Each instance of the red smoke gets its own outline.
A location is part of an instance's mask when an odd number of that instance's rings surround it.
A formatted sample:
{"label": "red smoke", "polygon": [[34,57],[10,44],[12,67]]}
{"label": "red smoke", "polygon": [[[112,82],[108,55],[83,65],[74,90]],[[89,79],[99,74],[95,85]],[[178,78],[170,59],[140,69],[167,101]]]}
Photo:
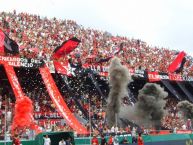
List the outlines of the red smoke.
{"label": "red smoke", "polygon": [[12,129],[12,133],[14,133],[16,129],[20,129],[29,128],[34,129],[37,133],[41,132],[37,129],[39,128],[34,124],[33,113],[33,108],[32,101],[27,97],[25,96],[21,99],[16,100],[14,116],[11,129]]}

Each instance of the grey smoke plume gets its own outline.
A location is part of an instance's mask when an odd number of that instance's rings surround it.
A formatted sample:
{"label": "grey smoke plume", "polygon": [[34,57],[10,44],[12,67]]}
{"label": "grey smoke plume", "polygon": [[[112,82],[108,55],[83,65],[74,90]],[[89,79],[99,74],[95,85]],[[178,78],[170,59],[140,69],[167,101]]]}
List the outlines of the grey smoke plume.
{"label": "grey smoke plume", "polygon": [[110,91],[107,102],[107,108],[106,112],[107,122],[109,126],[111,126],[115,125],[116,118],[116,114],[118,114],[120,110],[121,101],[121,97],[122,98],[128,95],[128,87],[127,89],[128,84],[131,79],[130,74],[127,68],[121,64],[120,60],[118,58],[114,57],[111,62],[109,69],[109,79]]}
{"label": "grey smoke plume", "polygon": [[[138,97],[138,101],[135,106],[134,110],[136,115],[139,120],[141,120],[144,125],[151,124],[155,126],[155,127],[159,127],[161,124],[161,120],[164,114],[164,108],[166,101],[163,99],[167,97],[168,93],[164,91],[164,90],[160,85],[152,83],[148,83],[144,85],[144,86],[139,92]],[[148,124],[145,124],[146,123]]]}
{"label": "grey smoke plume", "polygon": [[177,106],[178,110],[182,111],[184,114],[184,118],[185,116],[187,120],[188,118],[191,119],[193,118],[193,104],[186,100],[184,101],[182,101],[177,104]]}

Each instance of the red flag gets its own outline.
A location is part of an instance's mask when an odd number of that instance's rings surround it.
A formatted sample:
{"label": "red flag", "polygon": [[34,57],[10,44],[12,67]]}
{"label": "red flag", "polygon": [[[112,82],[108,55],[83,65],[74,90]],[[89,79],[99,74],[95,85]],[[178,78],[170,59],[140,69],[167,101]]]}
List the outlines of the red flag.
{"label": "red flag", "polygon": [[0,29],[0,52],[3,53],[1,52],[5,53],[18,54],[19,52],[19,47],[18,45],[15,41],[11,39]]}
{"label": "red flag", "polygon": [[0,30],[0,52],[3,53],[4,53],[4,41],[5,37],[4,33]]}
{"label": "red flag", "polygon": [[75,37],[72,38],[62,43],[62,45],[57,47],[54,51],[53,57],[58,59],[59,58],[68,54],[72,51],[78,46],[81,41]]}
{"label": "red flag", "polygon": [[66,75],[68,74],[68,70],[67,65],[69,64],[65,65],[62,65],[60,62],[54,61],[54,65],[57,72],[61,74]]}
{"label": "red flag", "polygon": [[171,74],[172,73],[176,71],[180,66],[182,62],[182,61],[184,58],[186,54],[183,50],[182,52],[180,52],[173,62],[169,65],[168,70]]}
{"label": "red flag", "polygon": [[76,69],[72,67],[71,67],[69,62],[68,61],[64,63],[59,62],[55,61],[54,60],[54,65],[55,69],[57,72],[57,73],[69,76],[75,75],[74,70]]}

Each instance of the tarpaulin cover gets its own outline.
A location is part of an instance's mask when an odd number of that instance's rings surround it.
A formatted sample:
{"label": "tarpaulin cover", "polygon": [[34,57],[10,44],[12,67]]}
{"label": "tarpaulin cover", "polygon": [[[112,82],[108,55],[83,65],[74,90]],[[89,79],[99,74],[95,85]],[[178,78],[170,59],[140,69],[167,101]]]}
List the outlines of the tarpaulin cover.
{"label": "tarpaulin cover", "polygon": [[39,69],[43,80],[49,94],[52,100],[60,114],[63,116],[69,126],[73,128],[78,134],[86,134],[88,133],[85,127],[82,125],[80,123],[75,117],[72,113],[67,106],[60,93],[50,73],[49,68],[45,67]]}

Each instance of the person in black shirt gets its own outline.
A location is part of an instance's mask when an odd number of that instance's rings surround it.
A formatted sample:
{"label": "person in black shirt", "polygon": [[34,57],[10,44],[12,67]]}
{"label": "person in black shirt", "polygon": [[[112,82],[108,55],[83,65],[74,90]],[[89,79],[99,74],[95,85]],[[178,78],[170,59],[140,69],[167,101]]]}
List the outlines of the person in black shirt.
{"label": "person in black shirt", "polygon": [[124,144],[129,144],[129,142],[125,136],[122,141],[119,143]]}
{"label": "person in black shirt", "polygon": [[107,142],[104,136],[105,135],[101,135],[101,145],[107,145]]}
{"label": "person in black shirt", "polygon": [[66,141],[66,145],[72,145],[71,138],[69,136],[68,139]]}

